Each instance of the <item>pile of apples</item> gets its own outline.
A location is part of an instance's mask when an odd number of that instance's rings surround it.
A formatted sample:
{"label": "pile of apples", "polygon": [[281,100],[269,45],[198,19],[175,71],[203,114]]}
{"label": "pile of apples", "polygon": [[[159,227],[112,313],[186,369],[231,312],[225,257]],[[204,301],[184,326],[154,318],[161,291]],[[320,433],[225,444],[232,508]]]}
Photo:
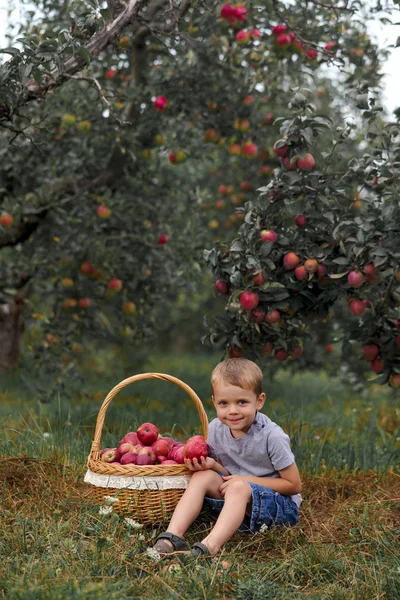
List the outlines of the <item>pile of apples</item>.
{"label": "pile of apples", "polygon": [[151,423],[144,423],[138,427],[136,432],[129,432],[120,440],[115,448],[106,448],[101,451],[101,461],[112,464],[127,465],[131,464],[141,466],[160,464],[169,465],[184,464],[185,459],[191,459],[205,457],[209,456],[209,447],[203,435],[196,435],[190,438],[185,442],[179,442],[170,437],[163,437],[159,435],[159,430],[157,426]]}

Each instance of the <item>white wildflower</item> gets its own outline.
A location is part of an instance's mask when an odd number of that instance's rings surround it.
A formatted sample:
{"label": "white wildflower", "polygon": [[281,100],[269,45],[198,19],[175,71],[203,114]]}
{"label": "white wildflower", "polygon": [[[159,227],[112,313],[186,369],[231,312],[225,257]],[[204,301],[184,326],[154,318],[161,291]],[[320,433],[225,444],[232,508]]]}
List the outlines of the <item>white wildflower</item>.
{"label": "white wildflower", "polygon": [[161,557],[157,550],[153,549],[155,548],[148,547],[145,552],[148,557],[155,562],[158,562],[161,558]]}
{"label": "white wildflower", "polygon": [[145,536],[142,534],[140,535],[139,535],[137,539],[139,540],[137,541],[143,541],[145,540]]}
{"label": "white wildflower", "polygon": [[104,499],[107,502],[111,504],[116,503],[114,502],[119,502],[119,499],[115,497],[111,496],[105,496]]}
{"label": "white wildflower", "polygon": [[268,524],[267,526],[264,522],[264,524],[262,524],[259,531],[261,532],[259,533],[264,533],[268,531]]}
{"label": "white wildflower", "polygon": [[49,438],[51,435],[52,434],[48,432],[44,432],[43,434],[43,438]]}
{"label": "white wildflower", "polygon": [[104,515],[110,514],[111,513],[113,509],[112,506],[102,505],[104,506],[100,506],[99,510],[99,514]]}
{"label": "white wildflower", "polygon": [[125,517],[124,520],[126,524],[130,527],[134,529],[139,529],[143,527],[143,525],[131,518],[127,517]]}

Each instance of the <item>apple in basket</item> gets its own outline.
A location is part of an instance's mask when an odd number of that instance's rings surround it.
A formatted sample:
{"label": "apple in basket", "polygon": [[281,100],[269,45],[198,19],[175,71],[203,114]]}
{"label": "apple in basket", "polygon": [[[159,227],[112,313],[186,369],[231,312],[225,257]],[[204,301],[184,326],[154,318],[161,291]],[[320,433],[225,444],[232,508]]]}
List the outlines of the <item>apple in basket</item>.
{"label": "apple in basket", "polygon": [[175,460],[174,457],[174,455],[177,449],[184,446],[184,443],[179,442],[175,444],[169,452],[167,456],[168,459],[171,460]]}
{"label": "apple in basket", "polygon": [[139,441],[146,446],[150,446],[157,440],[159,432],[158,428],[154,424],[150,423],[142,423],[137,430],[137,436]]}
{"label": "apple in basket", "polygon": [[204,437],[205,436],[197,435],[188,439],[184,447],[184,458],[187,458],[191,460],[195,459],[201,459],[201,457],[205,457],[205,458],[209,456],[210,449]]}
{"label": "apple in basket", "polygon": [[137,461],[137,464],[155,464],[156,462],[156,456],[151,446],[146,446],[142,448],[141,448],[138,453],[138,459],[140,455],[141,456],[149,456],[152,462],[150,463],[138,463]]}
{"label": "apple in basket", "polygon": [[123,454],[120,459],[120,464],[123,465],[136,464],[136,459],[137,461],[138,454],[134,452],[128,452],[124,454]]}
{"label": "apple in basket", "polygon": [[110,463],[119,461],[120,455],[120,454],[117,448],[106,448],[101,451],[100,457],[102,462]]}
{"label": "apple in basket", "polygon": [[128,432],[122,439],[120,443],[130,442],[131,443],[134,445],[136,445],[139,441],[137,434],[138,433],[131,431],[133,432]]}
{"label": "apple in basket", "polygon": [[167,459],[161,463],[164,465],[177,465],[178,463],[176,461]]}
{"label": "apple in basket", "polygon": [[154,442],[151,446],[156,456],[158,457],[162,456],[167,457],[168,454],[172,448],[172,446],[168,440],[166,438],[160,437]]}
{"label": "apple in basket", "polygon": [[124,442],[119,446],[118,450],[121,456],[122,455],[123,455],[129,452],[129,453],[134,452],[138,453],[139,449],[138,447],[130,442]]}
{"label": "apple in basket", "polygon": [[163,464],[164,462],[168,460],[166,456],[163,456],[161,455],[157,457],[157,461],[159,464]]}
{"label": "apple in basket", "polygon": [[183,444],[180,446],[176,446],[172,449],[176,451],[174,451],[172,456],[169,456],[169,459],[174,461],[179,464],[184,464],[184,451],[185,445]]}
{"label": "apple in basket", "polygon": [[171,449],[178,443],[174,438],[166,436],[163,436],[162,439],[167,441],[170,444],[171,448]]}

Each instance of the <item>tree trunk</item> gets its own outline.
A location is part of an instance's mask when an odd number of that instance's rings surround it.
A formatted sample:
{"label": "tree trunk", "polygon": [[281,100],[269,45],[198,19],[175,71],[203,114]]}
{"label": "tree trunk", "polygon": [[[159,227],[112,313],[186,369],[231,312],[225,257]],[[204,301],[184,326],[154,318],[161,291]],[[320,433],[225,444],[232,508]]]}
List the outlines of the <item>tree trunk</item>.
{"label": "tree trunk", "polygon": [[0,373],[4,373],[11,370],[15,367],[19,357],[20,347],[20,340],[22,328],[21,314],[23,305],[22,298],[17,294],[13,301],[7,304],[0,304]]}

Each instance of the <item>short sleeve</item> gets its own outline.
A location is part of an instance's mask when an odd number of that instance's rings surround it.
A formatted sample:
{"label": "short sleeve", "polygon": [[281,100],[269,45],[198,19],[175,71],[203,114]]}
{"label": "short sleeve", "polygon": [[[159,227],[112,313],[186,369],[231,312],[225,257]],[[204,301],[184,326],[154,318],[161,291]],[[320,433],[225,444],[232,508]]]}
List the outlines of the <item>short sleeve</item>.
{"label": "short sleeve", "polygon": [[272,465],[276,471],[280,471],[286,468],[295,462],[295,458],[290,447],[290,438],[280,427],[276,427],[269,435],[267,439],[267,452],[271,461]]}

